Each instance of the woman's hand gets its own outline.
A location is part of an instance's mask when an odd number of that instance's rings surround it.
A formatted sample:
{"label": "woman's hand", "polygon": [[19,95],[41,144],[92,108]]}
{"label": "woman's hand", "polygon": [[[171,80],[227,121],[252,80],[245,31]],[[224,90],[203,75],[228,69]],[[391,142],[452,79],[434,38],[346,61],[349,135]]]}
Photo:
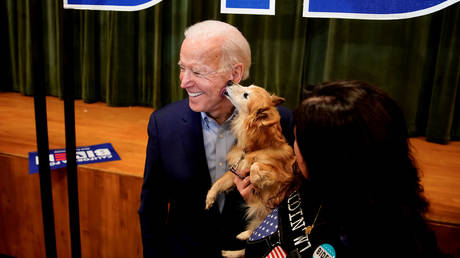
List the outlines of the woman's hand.
{"label": "woman's hand", "polygon": [[249,172],[249,170],[244,170],[246,171],[237,171],[237,173],[241,175],[245,179],[242,179],[237,176],[234,177],[234,183],[244,200],[247,202],[253,191],[253,187],[250,181]]}

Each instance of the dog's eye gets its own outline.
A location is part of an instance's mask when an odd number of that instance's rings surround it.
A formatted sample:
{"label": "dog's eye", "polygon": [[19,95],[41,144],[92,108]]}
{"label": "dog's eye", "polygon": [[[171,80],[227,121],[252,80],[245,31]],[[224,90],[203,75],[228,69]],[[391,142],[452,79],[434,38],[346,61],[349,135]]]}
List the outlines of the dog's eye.
{"label": "dog's eye", "polygon": [[248,93],[244,93],[243,96],[246,100],[249,94]]}

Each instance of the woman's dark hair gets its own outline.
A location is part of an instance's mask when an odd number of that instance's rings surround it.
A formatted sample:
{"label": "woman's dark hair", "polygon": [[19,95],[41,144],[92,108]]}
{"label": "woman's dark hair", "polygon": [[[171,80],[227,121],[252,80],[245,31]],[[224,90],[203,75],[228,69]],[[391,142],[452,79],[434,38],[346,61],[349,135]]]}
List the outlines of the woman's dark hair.
{"label": "woman's dark hair", "polygon": [[[426,226],[423,220],[423,214],[427,209],[428,204],[423,195],[423,189],[420,183],[419,175],[410,152],[406,122],[399,105],[383,91],[364,82],[358,81],[337,81],[317,85],[304,94],[304,99],[294,113],[296,132],[296,140],[307,167],[309,179],[315,192],[315,198],[322,203],[328,213],[337,219],[337,221],[352,238],[361,240],[358,232],[368,232],[373,230],[382,238],[391,237],[386,231],[392,226],[391,240],[395,240],[395,234],[402,239],[413,239],[412,244],[420,245],[419,236],[415,233]],[[371,241],[383,241],[375,238]]]}

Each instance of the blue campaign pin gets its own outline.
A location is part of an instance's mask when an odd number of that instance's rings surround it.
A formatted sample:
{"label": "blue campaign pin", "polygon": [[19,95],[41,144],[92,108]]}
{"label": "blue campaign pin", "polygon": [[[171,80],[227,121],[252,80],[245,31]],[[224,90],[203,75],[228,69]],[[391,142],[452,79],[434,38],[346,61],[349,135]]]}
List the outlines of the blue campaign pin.
{"label": "blue campaign pin", "polygon": [[325,243],[327,244],[322,244],[316,248],[316,249],[314,252],[312,257],[315,258],[335,258],[336,256],[335,250],[332,245]]}

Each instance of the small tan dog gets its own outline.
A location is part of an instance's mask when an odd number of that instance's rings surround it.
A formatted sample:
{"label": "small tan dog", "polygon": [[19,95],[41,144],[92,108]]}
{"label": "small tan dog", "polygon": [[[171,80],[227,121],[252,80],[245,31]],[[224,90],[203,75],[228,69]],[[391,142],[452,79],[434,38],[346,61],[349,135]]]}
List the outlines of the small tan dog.
{"label": "small tan dog", "polygon": [[[295,158],[292,147],[287,143],[283,135],[278,112],[276,106],[284,102],[283,98],[268,93],[265,89],[253,85],[246,87],[236,84],[226,87],[224,94],[232,103],[238,111],[238,115],[232,120],[232,131],[238,141],[227,154],[227,160],[231,167],[226,173],[213,184],[207,195],[206,202],[206,210],[211,207],[219,193],[229,191],[234,187],[234,176],[240,176],[237,171],[244,171],[249,170],[250,181],[254,188],[254,192],[247,201],[248,208],[247,215],[249,222],[246,230],[236,237],[241,240],[247,240],[255,229],[265,218],[294,188],[295,175],[293,169]],[[239,257],[244,256],[244,250],[222,252],[225,257]]]}

